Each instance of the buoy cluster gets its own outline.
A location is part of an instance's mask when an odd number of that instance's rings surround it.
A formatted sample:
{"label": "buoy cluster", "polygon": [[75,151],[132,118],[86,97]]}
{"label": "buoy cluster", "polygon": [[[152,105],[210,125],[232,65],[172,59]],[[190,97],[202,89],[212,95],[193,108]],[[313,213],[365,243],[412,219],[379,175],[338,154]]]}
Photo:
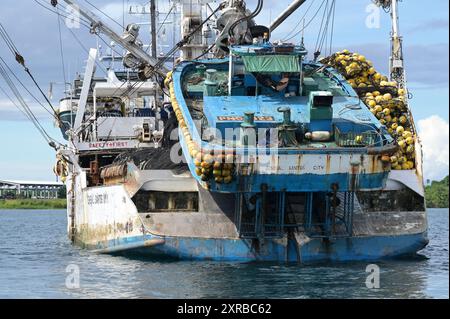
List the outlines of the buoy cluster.
{"label": "buoy cluster", "polygon": [[389,82],[387,77],[377,72],[374,67],[372,62],[366,59],[366,57],[357,53],[352,53],[346,49],[321,60],[320,62],[331,66],[337,70],[346,78],[348,82],[353,88],[368,89],[379,87],[392,88],[397,85],[393,82]]}
{"label": "buoy cluster", "polygon": [[165,80],[165,85],[169,90],[171,103],[178,122],[179,127],[182,133],[191,158],[192,158],[196,168],[195,172],[197,176],[199,176],[203,182],[207,182],[214,181],[219,184],[230,184],[233,180],[235,169],[235,155],[234,151],[227,151],[215,149],[207,150],[200,147],[193,139],[190,131],[176,98],[172,77],[172,72],[170,72]]}
{"label": "buoy cluster", "polygon": [[221,183],[228,184],[232,182],[234,173],[234,155],[230,154],[226,155],[222,153],[223,154],[218,155],[214,155],[208,152],[198,152],[194,158],[194,162],[196,167],[196,172],[197,176],[201,177],[201,180],[206,182],[214,179],[215,182],[221,184]]}
{"label": "buoy cluster", "polygon": [[366,94],[362,99],[374,115],[379,119],[380,123],[388,128],[388,131],[395,140],[399,147],[399,151],[391,157],[391,162],[393,170],[409,170],[415,168],[415,148],[416,136],[408,118],[408,115],[405,102],[406,96],[401,94],[403,93],[400,89],[397,97],[393,97],[390,93],[382,94],[378,91],[368,92]]}
{"label": "buoy cluster", "polygon": [[367,60],[365,56],[345,50],[344,50],[321,60],[321,62],[331,66],[340,72],[346,79],[369,109],[376,117],[382,125],[386,126],[388,131],[399,146],[399,151],[390,157],[392,169],[397,170],[410,170],[415,168],[415,146],[416,138],[415,131],[410,118],[407,105],[407,90],[400,88],[399,90],[396,82],[388,81],[388,78],[376,71],[371,61]]}

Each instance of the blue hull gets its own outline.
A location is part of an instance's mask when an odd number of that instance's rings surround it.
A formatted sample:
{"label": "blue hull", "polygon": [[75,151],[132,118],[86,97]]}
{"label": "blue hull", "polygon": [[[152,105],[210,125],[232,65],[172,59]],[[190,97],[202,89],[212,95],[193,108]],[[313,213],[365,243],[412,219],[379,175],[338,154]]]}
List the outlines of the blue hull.
{"label": "blue hull", "polygon": [[100,243],[95,247],[89,247],[101,253],[116,253],[121,252],[134,253],[189,260],[236,261],[240,262],[263,261],[298,262],[351,261],[365,261],[399,257],[413,254],[424,248],[428,244],[427,232],[417,234],[392,236],[379,236],[340,238],[329,240],[317,238],[298,248],[293,240],[289,240],[286,246],[274,240],[266,240],[266,245],[255,247],[251,240],[241,239],[211,239],[172,237],[160,238],[148,235],[117,240],[106,243]]}

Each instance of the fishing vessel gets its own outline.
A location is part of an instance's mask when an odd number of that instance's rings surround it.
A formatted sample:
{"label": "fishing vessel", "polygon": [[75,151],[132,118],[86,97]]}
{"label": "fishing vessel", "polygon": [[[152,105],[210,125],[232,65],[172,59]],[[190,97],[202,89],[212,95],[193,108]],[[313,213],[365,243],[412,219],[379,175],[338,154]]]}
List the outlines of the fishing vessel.
{"label": "fishing vessel", "polygon": [[[308,52],[303,41],[297,44],[271,40],[272,32],[307,1],[293,1],[282,14],[267,26],[257,24],[254,19],[263,10],[264,0],[259,0],[255,10],[251,12],[243,0],[224,1],[212,9],[213,1],[181,0],[174,2],[180,13],[181,41],[162,57],[156,54],[156,20],[152,18],[153,42],[151,56],[139,40],[139,24],[129,24],[121,36],[91,11],[73,0],[64,0],[67,5],[76,6],[82,18],[90,23],[92,32],[105,34],[128,52],[118,58],[125,66],[121,69],[108,68],[106,79],[95,77],[96,64],[100,62],[98,49],[91,49],[84,74],[75,80],[71,94],[61,101],[58,116],[61,130],[68,143],[58,148],[55,172],[67,185],[67,213],[69,237],[74,244],[102,253],[133,253],[195,260],[299,262],[373,260],[414,254],[427,245],[427,224],[422,172],[421,148],[408,104],[401,38],[398,32],[397,1],[377,1],[378,5],[391,11],[393,25],[390,79],[379,78],[364,57],[344,51],[325,59],[307,60]],[[400,112],[405,119],[391,124],[394,112]],[[151,1],[150,10],[154,18],[155,1]],[[174,61],[173,54],[178,51],[181,55]]]}

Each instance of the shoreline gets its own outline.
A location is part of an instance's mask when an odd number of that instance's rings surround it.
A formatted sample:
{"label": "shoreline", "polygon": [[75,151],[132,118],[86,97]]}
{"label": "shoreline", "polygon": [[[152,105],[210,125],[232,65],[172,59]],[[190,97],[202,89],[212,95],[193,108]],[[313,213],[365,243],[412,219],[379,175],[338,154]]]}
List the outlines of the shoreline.
{"label": "shoreline", "polygon": [[67,209],[67,204],[66,199],[12,199],[10,200],[0,200],[0,209],[36,210],[45,209],[49,209],[53,210],[60,209]]}
{"label": "shoreline", "polygon": [[[10,200],[0,200],[0,210],[43,210],[47,209],[52,210],[60,210],[67,209],[67,204],[66,199],[14,199]],[[449,209],[449,207],[427,207],[427,209]]]}

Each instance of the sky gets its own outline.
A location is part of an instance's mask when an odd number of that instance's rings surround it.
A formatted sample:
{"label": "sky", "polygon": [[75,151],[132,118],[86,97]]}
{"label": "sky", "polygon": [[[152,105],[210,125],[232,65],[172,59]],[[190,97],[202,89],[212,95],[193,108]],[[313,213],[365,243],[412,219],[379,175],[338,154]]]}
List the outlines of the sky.
{"label": "sky", "polygon": [[[449,21],[447,0],[430,0],[425,7],[421,1],[400,1],[400,31],[403,37],[409,91],[414,95],[410,102],[413,115],[423,144],[424,160],[424,174],[426,179],[438,180],[449,174]],[[87,58],[86,50],[99,44],[105,49],[106,45],[84,28],[70,30],[62,23],[61,30],[64,64],[63,69],[57,16],[38,4],[49,4],[50,0],[2,0],[0,20],[26,61],[27,65],[44,91],[48,91],[53,81],[53,104],[58,106],[58,100],[62,95],[64,78],[72,81],[77,72],[82,72]],[[52,170],[55,161],[54,152],[46,143],[33,126],[14,106],[0,90],[0,128],[1,142],[0,157],[0,179],[41,180],[55,180]],[[390,16],[381,10],[378,24],[370,0],[336,0],[335,26],[331,52],[346,49],[363,54],[372,61],[379,72],[387,75],[389,56]],[[304,34],[305,44],[312,57],[320,27],[321,13],[312,19],[323,0],[309,0],[273,33],[272,40],[284,39],[289,35],[294,35],[290,42],[300,42],[302,34],[297,32],[303,25],[303,18],[307,27]],[[148,16],[123,14],[123,8],[144,4],[149,1],[109,0],[89,0],[93,4],[119,23],[148,22]],[[257,23],[266,25],[290,4],[292,0],[265,0],[262,13],[256,19]],[[35,112],[50,135],[61,141],[59,130],[55,127],[49,115],[21,89],[26,100]],[[14,71],[23,83],[28,86],[34,95],[40,97],[22,68],[17,65],[4,43],[0,41],[0,55]],[[116,30],[120,30],[119,26],[97,11],[98,15]],[[250,0],[246,2],[251,10],[256,7],[256,0]],[[96,10],[85,0],[78,0],[81,5]],[[142,27],[143,41],[148,43],[148,36]],[[0,88],[7,89],[5,83],[0,78]],[[168,27],[165,37],[170,40],[170,31]],[[161,11],[161,20],[166,16]],[[98,69],[97,75],[103,73]]]}

